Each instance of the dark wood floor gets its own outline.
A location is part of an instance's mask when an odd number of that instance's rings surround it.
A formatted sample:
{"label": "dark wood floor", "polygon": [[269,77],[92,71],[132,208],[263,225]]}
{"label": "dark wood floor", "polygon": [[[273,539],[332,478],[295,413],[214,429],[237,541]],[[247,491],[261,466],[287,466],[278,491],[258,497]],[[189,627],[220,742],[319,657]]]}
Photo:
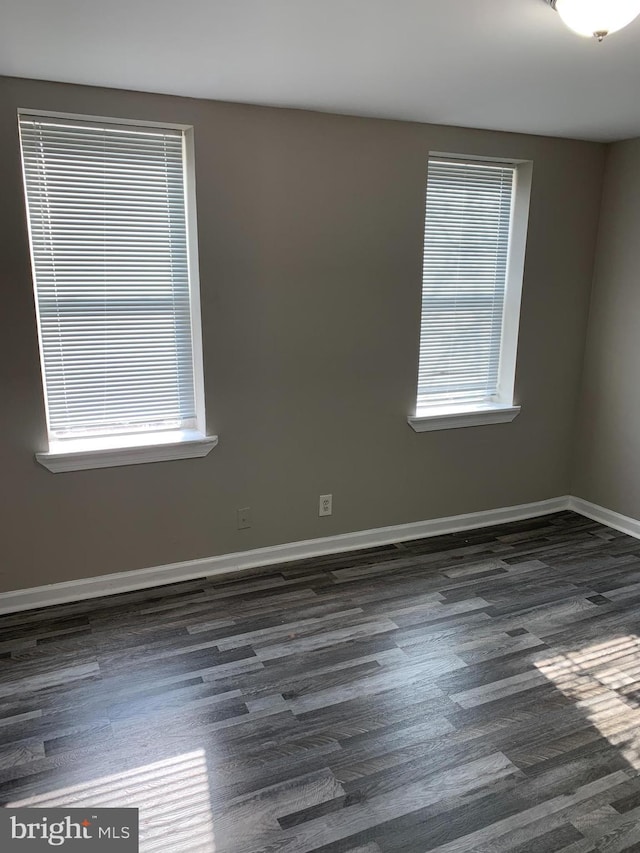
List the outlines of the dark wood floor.
{"label": "dark wood floor", "polygon": [[210,853],[456,853],[640,851],[640,542],[567,512],[536,520],[290,564],[232,578],[205,580],[0,618],[0,795],[4,805],[140,806],[143,851],[206,851]]}

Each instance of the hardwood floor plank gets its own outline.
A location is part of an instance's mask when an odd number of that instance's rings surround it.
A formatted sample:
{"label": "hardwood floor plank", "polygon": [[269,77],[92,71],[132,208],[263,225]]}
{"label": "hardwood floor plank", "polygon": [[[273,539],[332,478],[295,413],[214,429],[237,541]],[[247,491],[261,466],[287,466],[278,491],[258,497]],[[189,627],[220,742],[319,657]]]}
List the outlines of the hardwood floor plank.
{"label": "hardwood floor plank", "polygon": [[620,853],[640,849],[640,542],[568,511],[541,518],[311,559],[0,617],[0,799],[4,805],[138,805],[145,826],[140,851],[231,853]]}

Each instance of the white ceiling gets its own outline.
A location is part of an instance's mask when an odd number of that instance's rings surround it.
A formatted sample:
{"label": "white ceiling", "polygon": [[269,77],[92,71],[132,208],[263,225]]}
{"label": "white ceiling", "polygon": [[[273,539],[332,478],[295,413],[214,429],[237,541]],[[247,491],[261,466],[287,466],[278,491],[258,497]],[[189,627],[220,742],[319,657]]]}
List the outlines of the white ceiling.
{"label": "white ceiling", "polygon": [[0,74],[244,102],[607,141],[640,135],[640,18],[626,29],[607,38],[602,44],[573,35],[544,0],[0,0]]}

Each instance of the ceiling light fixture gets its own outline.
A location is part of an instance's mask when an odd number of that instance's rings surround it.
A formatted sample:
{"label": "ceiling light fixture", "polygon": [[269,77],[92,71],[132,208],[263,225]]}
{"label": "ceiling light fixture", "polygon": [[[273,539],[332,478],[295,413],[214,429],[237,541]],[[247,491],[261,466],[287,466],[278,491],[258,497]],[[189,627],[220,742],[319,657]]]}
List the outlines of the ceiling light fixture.
{"label": "ceiling light fixture", "polygon": [[557,11],[566,25],[575,32],[580,35],[589,37],[593,36],[600,42],[608,35],[627,26],[640,14],[640,0],[548,0],[549,4]]}

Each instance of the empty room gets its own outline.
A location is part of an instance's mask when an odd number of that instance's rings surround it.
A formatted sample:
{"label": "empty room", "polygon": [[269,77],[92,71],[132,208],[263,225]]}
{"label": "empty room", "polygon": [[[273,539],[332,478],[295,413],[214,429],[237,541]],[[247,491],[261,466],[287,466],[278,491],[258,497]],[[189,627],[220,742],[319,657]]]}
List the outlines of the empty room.
{"label": "empty room", "polygon": [[640,0],[110,0],[0,0],[0,849],[184,853],[618,853],[640,847]]}

